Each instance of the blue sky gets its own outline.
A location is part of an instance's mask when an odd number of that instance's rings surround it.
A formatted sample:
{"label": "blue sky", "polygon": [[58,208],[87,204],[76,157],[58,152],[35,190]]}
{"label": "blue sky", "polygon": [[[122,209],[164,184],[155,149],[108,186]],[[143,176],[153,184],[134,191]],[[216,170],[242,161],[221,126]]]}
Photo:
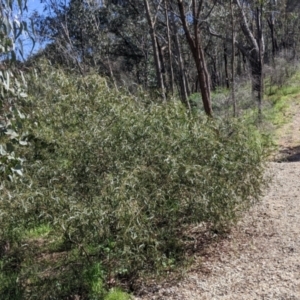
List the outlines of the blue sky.
{"label": "blue sky", "polygon": [[43,12],[43,4],[40,3],[40,0],[28,0],[27,2],[28,12],[31,13],[36,10],[37,11],[41,13]]}
{"label": "blue sky", "polygon": [[[23,20],[27,22],[29,30],[30,30],[31,24],[30,17],[34,11],[38,11],[37,12],[42,14],[43,12],[44,4],[39,1],[41,0],[27,0],[27,4],[28,12],[24,11]],[[32,50],[33,44],[32,40],[25,36],[24,36],[23,40],[23,44],[24,56],[26,59]],[[43,46],[37,41],[39,40],[35,40],[35,43],[34,48],[32,52],[35,53]]]}

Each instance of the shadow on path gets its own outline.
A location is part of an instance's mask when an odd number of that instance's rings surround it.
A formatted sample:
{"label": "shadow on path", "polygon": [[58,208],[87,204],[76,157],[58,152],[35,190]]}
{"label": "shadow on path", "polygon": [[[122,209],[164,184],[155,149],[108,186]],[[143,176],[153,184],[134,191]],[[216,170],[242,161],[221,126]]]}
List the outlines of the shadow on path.
{"label": "shadow on path", "polygon": [[279,151],[281,158],[276,161],[279,162],[300,162],[300,144],[299,146],[291,147],[289,147],[282,149]]}

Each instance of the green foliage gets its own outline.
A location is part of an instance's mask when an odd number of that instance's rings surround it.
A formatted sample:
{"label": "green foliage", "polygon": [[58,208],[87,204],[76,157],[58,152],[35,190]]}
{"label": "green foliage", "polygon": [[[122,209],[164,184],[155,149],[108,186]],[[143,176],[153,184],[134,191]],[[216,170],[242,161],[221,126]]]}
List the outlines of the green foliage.
{"label": "green foliage", "polygon": [[[287,63],[284,70],[293,68],[293,72],[291,71],[287,74],[291,74],[291,77],[286,78],[287,75],[282,74],[278,71],[284,79],[281,79],[280,85],[275,82],[272,85],[272,78],[271,76],[269,86],[266,90],[266,101],[270,103],[270,108],[266,112],[266,119],[273,124],[278,125],[282,124],[286,121],[285,114],[292,100],[299,95],[300,91],[299,84],[298,85],[300,75],[299,66],[295,66],[291,67]],[[279,69],[280,71],[280,64]]]}
{"label": "green foliage", "polygon": [[8,266],[7,265],[6,263],[5,266],[3,261],[0,261],[0,280],[1,284],[0,287],[0,291],[1,299],[5,300],[16,299],[22,299],[23,294],[24,294],[22,290],[16,283],[18,279],[17,273],[12,272],[4,269]]}
{"label": "green foliage", "polygon": [[108,294],[105,296],[104,300],[129,300],[131,299],[130,295],[118,289],[113,289],[111,290],[110,290]]}
{"label": "green foliage", "polygon": [[29,238],[35,238],[44,237],[48,235],[51,231],[51,226],[50,228],[49,224],[42,224],[40,225],[35,227],[26,231],[25,231],[24,235]]}
{"label": "green foliage", "polygon": [[[21,299],[24,291],[18,283],[18,275],[20,271],[20,262],[23,256],[18,243],[21,236],[21,228],[17,215],[6,224],[1,221],[6,218],[10,218],[10,209],[15,209],[15,202],[11,198],[8,188],[17,177],[23,174],[23,159],[19,147],[28,144],[23,139],[25,114],[22,109],[25,101],[24,100],[27,96],[26,91],[27,87],[23,74],[15,65],[16,59],[16,43],[21,34],[26,30],[26,23],[20,21],[14,13],[13,8],[17,8],[22,12],[23,5],[26,4],[22,1],[7,1],[5,0],[1,2],[0,11],[0,51],[1,55],[0,82],[0,191],[1,195],[0,200],[0,220],[1,226],[7,227],[0,230],[0,291],[1,299]],[[9,203],[9,209],[5,210],[4,203]],[[19,40],[20,50],[22,56],[22,42]],[[10,250],[11,254],[7,255]]]}
{"label": "green foliage", "polygon": [[[103,78],[94,75],[78,78],[47,67],[35,81],[30,80],[30,97],[33,122],[25,125],[31,128],[26,141],[32,145],[25,154],[27,172],[19,185],[0,202],[0,239],[9,241],[12,249],[3,251],[5,261],[15,257],[14,250],[26,243],[20,263],[14,274],[18,275],[19,288],[29,285],[26,291],[28,299],[37,299],[51,290],[52,296],[61,299],[69,295],[81,294],[88,299],[104,296],[108,281],[120,282],[125,279],[133,280],[139,276],[170,270],[183,261],[183,233],[186,226],[203,221],[211,228],[224,231],[235,222],[243,211],[261,196],[264,180],[264,162],[268,154],[268,139],[264,137],[253,127],[245,126],[242,119],[224,123],[220,120],[201,120],[197,113],[189,114],[181,103],[175,101],[166,104],[144,103],[142,99],[136,99],[123,92],[118,92],[109,88]],[[47,253],[42,260],[36,258],[38,252],[46,248],[37,244],[25,232],[33,228],[42,228],[47,224],[56,237],[43,236],[44,230],[38,230],[40,243],[51,245],[53,239],[60,242],[55,261]],[[110,292],[105,299],[113,299],[122,293],[116,290]]]}
{"label": "green foliage", "polygon": [[104,276],[104,272],[101,267],[100,263],[96,263],[91,266],[90,266],[85,270],[84,271],[84,281],[88,287],[90,299],[98,299],[103,296],[105,292],[104,287],[103,280]]}
{"label": "green foliage", "polygon": [[[22,104],[24,104],[24,100],[27,96],[26,91],[27,86],[22,72],[15,66],[16,58],[16,48],[22,56],[23,54],[22,43],[19,38],[24,32],[28,32],[26,22],[19,20],[15,13],[14,8],[18,9],[20,13],[26,5],[26,1],[13,1],[5,0],[1,2],[0,9],[0,53],[1,57],[0,70],[0,178],[1,182],[0,187],[4,191],[4,183],[8,178],[13,181],[23,173],[22,168],[23,159],[20,157],[18,149],[20,145],[27,145],[23,138],[22,133],[24,132],[23,123],[25,115],[22,109]],[[19,46],[17,48],[17,41]]]}

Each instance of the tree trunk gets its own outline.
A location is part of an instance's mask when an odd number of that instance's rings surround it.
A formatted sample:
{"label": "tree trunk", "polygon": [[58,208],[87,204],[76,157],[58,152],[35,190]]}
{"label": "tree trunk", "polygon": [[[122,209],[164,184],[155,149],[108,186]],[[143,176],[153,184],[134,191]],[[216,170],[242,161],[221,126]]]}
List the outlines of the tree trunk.
{"label": "tree trunk", "polygon": [[170,67],[170,83],[171,95],[174,95],[174,85],[175,85],[173,68],[172,53],[172,49],[170,33],[169,17],[168,8],[168,0],[166,0],[164,1],[165,7],[164,5],[165,13],[166,22],[167,32],[168,50],[169,61]]}
{"label": "tree trunk", "polygon": [[241,17],[241,28],[245,37],[248,42],[250,50],[246,51],[245,48],[238,44],[236,44],[244,54],[248,57],[251,69],[252,77],[252,90],[258,105],[258,111],[259,119],[261,119],[262,105],[264,87],[263,76],[263,64],[265,48],[264,43],[262,28],[263,23],[262,20],[263,2],[257,4],[256,8],[253,12],[256,18],[255,19],[256,33],[252,32],[246,17],[245,12],[239,0],[235,0],[236,3],[240,11]]}
{"label": "tree trunk", "polygon": [[168,93],[166,70],[166,66],[164,56],[163,49],[160,44],[159,41],[158,37],[156,37],[156,41],[159,57],[160,64],[161,68],[161,72],[163,80],[164,85],[165,95],[169,94]]}
{"label": "tree trunk", "polygon": [[225,41],[224,43],[224,54],[223,52],[224,60],[225,76],[225,80],[226,88],[229,89],[230,87],[229,81],[228,68],[227,50],[227,46]]}
{"label": "tree trunk", "polygon": [[159,89],[160,89],[163,100],[164,101],[166,101],[165,89],[162,71],[160,58],[159,55],[159,51],[156,39],[155,28],[155,23],[153,22],[148,1],[149,0],[144,0],[144,4],[145,6],[147,19],[150,30],[151,40],[152,41],[153,53],[155,63],[157,79]]}
{"label": "tree trunk", "polygon": [[232,94],[233,112],[233,117],[237,117],[237,106],[235,94],[235,28],[234,16],[233,9],[233,5],[232,0],[230,0],[231,17],[231,21],[232,39],[232,53],[231,64],[232,80],[232,84],[231,88]]}
{"label": "tree trunk", "polygon": [[262,103],[264,91],[263,71],[264,59],[264,45],[262,29],[263,24],[262,19],[263,5],[261,1],[260,7],[256,7],[256,21],[257,31],[258,49],[257,72],[257,94],[258,108],[259,118],[261,118],[262,112]]}
{"label": "tree trunk", "polygon": [[217,86],[221,85],[220,84],[220,81],[217,64],[217,55],[215,52],[212,56],[209,51],[205,51],[205,54],[210,57],[212,66],[210,70],[211,70],[210,74],[211,74],[211,85],[212,90],[215,90]]}
{"label": "tree trunk", "polygon": [[217,67],[216,58],[215,56],[212,56],[212,66],[213,64],[211,76],[212,85],[212,89],[215,90],[219,84],[219,78],[218,71]]}
{"label": "tree trunk", "polygon": [[275,22],[273,14],[273,12],[271,12],[269,18],[267,20],[270,30],[271,35],[272,53],[273,62],[274,64],[274,59],[278,51],[278,45],[275,30]]}
{"label": "tree trunk", "polygon": [[175,18],[174,12],[172,10],[171,15],[172,19],[171,17],[172,26],[171,26],[173,33],[175,48],[175,55],[178,59],[179,71],[179,81],[181,98],[183,102],[188,108],[189,110],[191,109],[190,104],[188,100],[188,90],[186,82],[185,73],[184,63],[181,51],[180,44],[178,38],[178,31]]}
{"label": "tree trunk", "polygon": [[193,38],[187,24],[184,8],[182,0],[177,0],[178,6],[180,13],[180,18],[183,25],[184,32],[195,62],[198,75],[199,83],[201,92],[202,100],[205,112],[209,117],[212,117],[212,111],[210,95],[210,81],[207,69],[206,63],[202,46],[200,31],[198,24],[200,12],[201,11],[202,1],[199,4],[198,8],[196,8],[196,0],[192,0],[192,8],[193,20],[194,34]]}

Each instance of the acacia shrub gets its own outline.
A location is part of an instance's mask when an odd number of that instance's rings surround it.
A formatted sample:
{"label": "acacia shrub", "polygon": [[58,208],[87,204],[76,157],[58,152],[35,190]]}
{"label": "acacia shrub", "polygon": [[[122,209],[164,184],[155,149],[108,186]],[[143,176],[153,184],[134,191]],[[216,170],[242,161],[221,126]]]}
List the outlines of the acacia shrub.
{"label": "acacia shrub", "polygon": [[[77,249],[82,261],[88,264],[100,262],[103,269],[101,281],[105,282],[106,278],[131,278],[173,266],[182,258],[183,250],[181,235],[184,228],[190,224],[204,222],[220,230],[226,228],[235,222],[241,213],[260,197],[264,183],[264,162],[268,154],[268,142],[254,127],[244,126],[242,119],[224,123],[220,120],[208,120],[195,112],[191,116],[178,100],[164,104],[150,103],[146,96],[136,99],[124,92],[118,92],[108,86],[104,78],[94,75],[77,78],[58,70],[48,68],[41,78],[31,82],[29,98],[32,104],[31,117],[34,121],[29,137],[32,146],[26,155],[26,174],[23,188],[13,194],[13,200],[3,201],[1,209],[7,211],[0,219],[1,224],[12,223],[15,217],[19,225],[28,227],[47,223],[71,250]],[[26,180],[31,184],[28,192]]]}

